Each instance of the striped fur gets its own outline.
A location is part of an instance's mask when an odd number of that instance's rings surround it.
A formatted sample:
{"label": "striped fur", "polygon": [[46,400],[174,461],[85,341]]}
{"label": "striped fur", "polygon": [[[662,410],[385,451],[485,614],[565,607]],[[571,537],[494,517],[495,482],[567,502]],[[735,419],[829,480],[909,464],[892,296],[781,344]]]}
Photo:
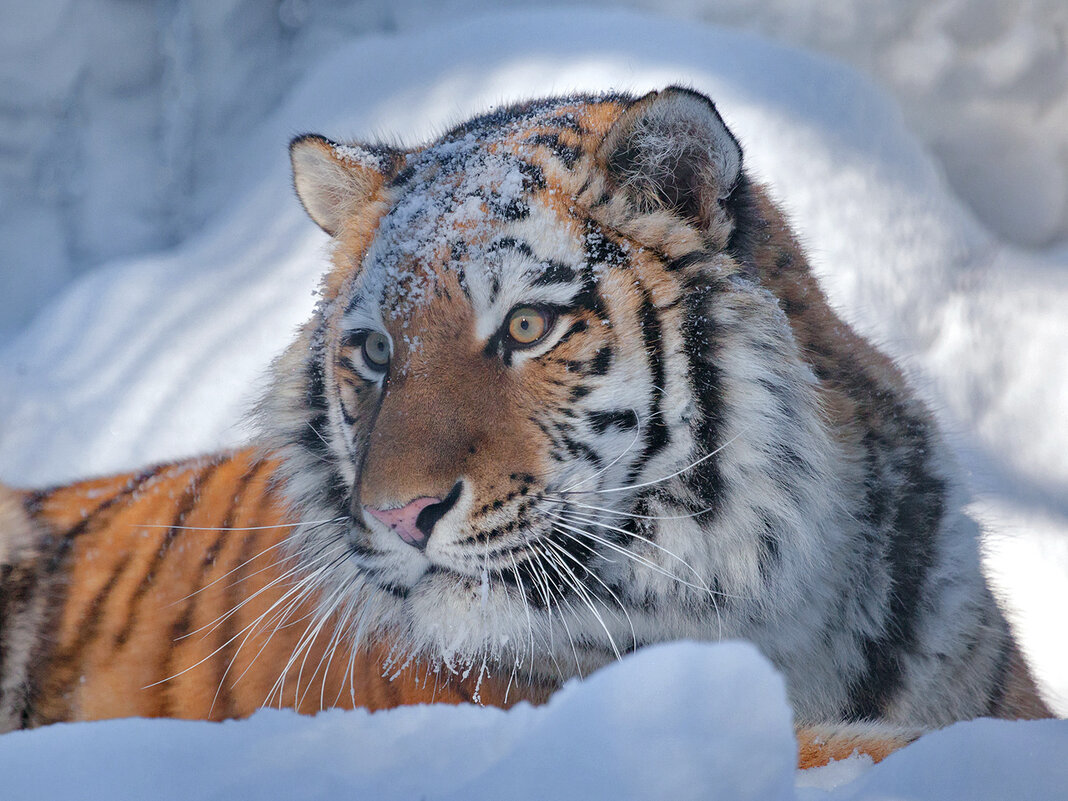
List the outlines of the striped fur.
{"label": "striped fur", "polygon": [[[3,496],[0,513],[6,543],[13,515],[32,514],[38,530],[35,546],[4,562],[4,595],[0,612],[3,730],[63,721],[139,716],[221,719],[246,716],[262,705],[284,705],[312,713],[326,706],[381,708],[432,701],[452,703],[477,699],[506,706],[505,687],[408,668],[383,676],[389,649],[378,645],[357,653],[336,636],[333,619],[318,632],[309,627],[315,609],[296,578],[284,578],[294,562],[284,551],[286,536],[294,530],[273,480],[276,464],[249,450],[36,492]],[[29,607],[22,596],[32,597],[38,608]]]}
{"label": "striped fur", "polygon": [[[310,710],[324,704],[383,706],[429,699],[540,700],[552,687],[649,643],[677,638],[753,640],[782,671],[800,725],[880,722],[881,729],[843,729],[835,747],[857,741],[874,755],[908,741],[911,731],[980,715],[1046,715],[979,568],[976,525],[964,515],[952,465],[932,420],[891,361],[842,322],[828,304],[781,215],[743,170],[741,150],[707,97],[673,87],[652,95],[554,98],[493,111],[412,152],[301,137],[292,146],[296,190],[309,213],[336,241],[317,312],[273,367],[273,385],[257,411],[262,433],[257,450],[22,497],[41,532],[5,562],[4,639],[4,712],[8,726],[117,714],[228,717],[275,699]],[[381,521],[413,502],[436,512],[419,518],[428,538],[416,548]],[[509,321],[516,309],[534,309],[546,332],[529,346],[512,337]],[[806,764],[818,764],[822,729],[802,736]]]}

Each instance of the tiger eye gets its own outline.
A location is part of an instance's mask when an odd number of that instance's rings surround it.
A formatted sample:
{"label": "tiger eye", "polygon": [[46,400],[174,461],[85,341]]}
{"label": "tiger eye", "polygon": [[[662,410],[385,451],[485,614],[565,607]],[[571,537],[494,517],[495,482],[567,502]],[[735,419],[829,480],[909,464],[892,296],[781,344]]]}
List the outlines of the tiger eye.
{"label": "tiger eye", "polygon": [[545,334],[548,326],[548,321],[544,312],[532,307],[521,307],[513,312],[508,323],[508,331],[511,338],[517,343],[523,345],[533,344]]}
{"label": "tiger eye", "polygon": [[390,357],[390,346],[389,339],[383,334],[379,332],[372,332],[367,335],[363,345],[363,356],[370,366],[376,368],[383,368],[388,364]]}

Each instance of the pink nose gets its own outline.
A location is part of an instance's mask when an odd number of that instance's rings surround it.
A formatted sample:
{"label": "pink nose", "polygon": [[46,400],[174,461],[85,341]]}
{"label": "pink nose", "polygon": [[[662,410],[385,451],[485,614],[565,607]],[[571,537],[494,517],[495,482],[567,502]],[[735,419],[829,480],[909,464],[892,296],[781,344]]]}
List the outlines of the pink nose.
{"label": "pink nose", "polygon": [[367,512],[394,531],[407,543],[417,548],[424,548],[429,535],[429,528],[424,532],[417,524],[420,513],[429,506],[441,503],[441,499],[430,497],[421,497],[410,502],[402,507],[387,509],[379,509],[367,506],[363,507]]}

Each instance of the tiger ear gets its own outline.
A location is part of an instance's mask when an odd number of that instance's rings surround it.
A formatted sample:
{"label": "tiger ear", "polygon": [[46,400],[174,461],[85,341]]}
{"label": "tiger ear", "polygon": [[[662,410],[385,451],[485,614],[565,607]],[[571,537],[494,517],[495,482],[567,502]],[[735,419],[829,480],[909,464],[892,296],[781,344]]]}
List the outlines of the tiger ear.
{"label": "tiger ear", "polygon": [[290,155],[296,192],[307,213],[325,232],[335,237],[342,228],[347,217],[383,185],[396,160],[396,153],[384,148],[371,148],[356,144],[339,145],[319,135],[312,134],[297,137],[290,142]]}
{"label": "tiger ear", "polygon": [[691,219],[706,227],[722,216],[720,203],[728,197],[738,182],[742,171],[742,150],[709,98],[693,90],[673,86],[661,91],[647,94],[625,110],[606,135],[598,151],[598,160],[614,185],[623,190],[640,212],[668,210]]}

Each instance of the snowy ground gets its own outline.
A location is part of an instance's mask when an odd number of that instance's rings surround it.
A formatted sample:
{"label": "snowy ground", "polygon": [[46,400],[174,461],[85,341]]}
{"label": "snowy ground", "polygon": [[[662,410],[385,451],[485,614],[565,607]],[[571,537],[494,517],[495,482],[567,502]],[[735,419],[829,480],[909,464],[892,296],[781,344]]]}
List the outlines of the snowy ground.
{"label": "snowy ground", "polygon": [[1068,784],[1068,722],[1050,721],[1016,724],[988,720],[957,725],[892,756],[877,766],[856,758],[796,775],[793,739],[782,680],[750,645],[678,643],[646,650],[561,691],[543,708],[520,705],[508,712],[488,708],[427,706],[375,713],[330,711],[309,720],[287,711],[264,710],[246,721],[222,723],[135,720],[61,725],[0,738],[0,768],[7,797],[114,801],[122,798],[185,801],[192,799],[333,799],[499,801],[503,799],[678,801],[846,801],[872,799],[988,801],[1061,799]]}
{"label": "snowy ground", "polygon": [[[1050,702],[1068,714],[1068,652],[1061,610],[1068,608],[1068,372],[1062,366],[1068,347],[1068,274],[1062,258],[1020,251],[986,231],[958,201],[894,104],[850,69],[749,35],[615,11],[555,10],[462,20],[441,28],[331,42],[270,115],[244,121],[245,136],[220,138],[190,209],[218,210],[197,234],[162,242],[151,256],[107,263],[86,273],[15,334],[0,352],[0,478],[19,485],[61,480],[214,449],[242,440],[241,414],[258,392],[263,368],[310,310],[325,239],[304,217],[289,188],[285,143],[293,133],[314,129],[338,138],[380,134],[414,143],[493,103],[557,91],[617,88],[641,91],[681,80],[711,94],[745,146],[749,169],[769,183],[790,213],[833,298],[851,320],[902,359],[942,418],[982,499],[977,509],[990,523],[987,563],[1006,596]],[[1066,724],[967,724],[930,738],[869,771],[859,764],[793,781],[785,706],[774,678],[744,650],[678,646],[596,677],[543,710],[403,710],[379,716],[333,714],[311,721],[267,713],[239,724],[118,723],[63,727],[0,739],[0,774],[31,783],[64,781],[48,765],[76,756],[85,771],[99,754],[106,768],[67,786],[115,787],[141,772],[145,781],[171,776],[176,797],[213,797],[247,779],[262,788],[293,787],[292,797],[327,797],[332,790],[394,787],[394,797],[455,798],[473,788],[488,799],[512,777],[546,789],[529,797],[585,797],[580,779],[594,775],[616,788],[605,797],[667,797],[638,791],[644,781],[667,780],[649,759],[650,742],[661,742],[701,797],[820,798],[838,780],[831,798],[1059,798],[1068,790]],[[102,179],[148,146],[137,139],[97,143],[88,172]],[[55,265],[43,231],[40,250],[14,248],[4,258],[46,274]],[[38,299],[8,293],[0,309],[12,321]],[[216,767],[198,777],[181,767],[195,757]],[[498,749],[468,750],[483,732]]]}

